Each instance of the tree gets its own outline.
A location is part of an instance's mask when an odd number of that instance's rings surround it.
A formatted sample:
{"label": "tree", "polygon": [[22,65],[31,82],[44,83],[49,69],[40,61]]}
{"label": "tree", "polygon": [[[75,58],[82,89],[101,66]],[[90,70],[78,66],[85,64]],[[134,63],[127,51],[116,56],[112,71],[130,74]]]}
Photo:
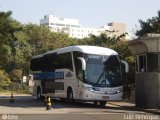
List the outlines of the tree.
{"label": "tree", "polygon": [[8,63],[10,61],[11,53],[12,55],[11,51],[12,52],[10,45],[10,40],[11,36],[10,31],[11,31],[11,27],[10,23],[12,19],[11,20],[11,16],[12,12],[8,11],[10,12],[0,12],[0,44],[1,42],[0,47],[0,69],[3,69],[7,67]]}
{"label": "tree", "polygon": [[3,88],[1,87],[6,87],[11,83],[10,80],[9,76],[8,75],[4,70],[0,70],[0,87]]}
{"label": "tree", "polygon": [[0,67],[1,69],[5,69],[7,72],[12,71],[13,68],[15,64],[14,55],[15,57],[15,48],[14,44],[16,40],[17,41],[15,34],[16,32],[21,30],[21,24],[15,20],[11,17],[12,12],[10,11],[6,12],[0,12],[0,44],[1,42],[0,47],[0,54],[1,52],[0,59],[1,59],[0,63]]}
{"label": "tree", "polygon": [[30,45],[32,50],[32,56],[35,55],[41,54],[50,50],[57,49],[55,48],[60,48],[70,45],[76,44],[76,41],[75,41],[66,34],[62,32],[51,32],[51,31],[48,27],[44,26],[42,26],[34,24],[28,24],[24,26],[24,31],[27,37],[27,41]]}
{"label": "tree", "polygon": [[12,21],[11,14],[13,13],[10,11],[6,12],[0,12],[0,43],[2,44],[6,43],[4,44],[8,44],[9,42],[10,36],[10,32],[12,29],[10,22]]}
{"label": "tree", "polygon": [[22,77],[22,70],[20,69],[16,69],[12,70],[12,72],[10,74],[10,78],[11,78],[13,82],[21,83]]}
{"label": "tree", "polygon": [[37,55],[44,52],[46,50],[49,43],[48,40],[49,42],[50,37],[50,33],[49,29],[45,28],[47,27],[37,25],[35,24],[29,24],[25,25],[23,30],[27,38],[26,39],[26,40],[29,44],[31,48],[32,53],[32,57],[33,55]]}
{"label": "tree", "polygon": [[3,44],[1,44],[0,47],[0,69],[3,69],[8,70],[9,66],[9,65],[12,61],[11,57],[12,59],[11,48],[11,47],[7,45]]}
{"label": "tree", "polygon": [[147,21],[139,20],[140,26],[141,27],[140,30],[137,30],[136,33],[137,36],[142,36],[148,33],[160,33],[160,11],[157,12],[158,16],[157,16],[147,19]]}

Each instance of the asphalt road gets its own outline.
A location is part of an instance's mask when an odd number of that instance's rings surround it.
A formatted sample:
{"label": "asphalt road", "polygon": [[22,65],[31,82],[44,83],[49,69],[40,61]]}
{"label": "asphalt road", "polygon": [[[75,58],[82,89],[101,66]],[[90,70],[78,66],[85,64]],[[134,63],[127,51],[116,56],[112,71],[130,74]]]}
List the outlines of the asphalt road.
{"label": "asphalt road", "polygon": [[132,120],[152,120],[160,120],[160,116],[159,116],[155,114],[151,113],[141,110],[137,110],[134,106],[130,106],[122,107],[110,104],[106,104],[106,106],[102,107],[94,105],[91,103],[85,103],[79,102],[75,104],[69,104],[65,101],[60,100],[52,99],[52,109],[50,110],[46,110],[46,106],[43,101],[37,101],[35,97],[27,95],[28,96],[14,96],[14,103],[10,103],[10,96],[0,96],[0,120],[28,120],[123,120],[127,119]]}

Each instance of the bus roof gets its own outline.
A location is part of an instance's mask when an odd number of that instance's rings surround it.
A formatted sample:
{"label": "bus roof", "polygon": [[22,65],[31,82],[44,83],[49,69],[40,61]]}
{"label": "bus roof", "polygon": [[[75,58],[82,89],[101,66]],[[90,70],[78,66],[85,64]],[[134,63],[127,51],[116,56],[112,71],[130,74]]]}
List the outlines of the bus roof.
{"label": "bus roof", "polygon": [[104,55],[118,55],[118,53],[111,49],[103,47],[96,46],[82,45],[76,45],[74,46],[70,46],[62,48],[56,50],[50,51],[41,55],[34,56],[33,58],[42,57],[44,55],[53,53],[62,54],[60,53],[65,53],[73,51],[76,51],[85,53],[89,54]]}
{"label": "bus roof", "polygon": [[62,48],[48,52],[49,53],[56,53],[57,51],[57,54],[69,52],[73,51],[77,51],[90,54],[106,55],[118,55],[118,53],[111,49],[102,47],[95,46],[83,45],[76,45],[74,46],[70,46]]}

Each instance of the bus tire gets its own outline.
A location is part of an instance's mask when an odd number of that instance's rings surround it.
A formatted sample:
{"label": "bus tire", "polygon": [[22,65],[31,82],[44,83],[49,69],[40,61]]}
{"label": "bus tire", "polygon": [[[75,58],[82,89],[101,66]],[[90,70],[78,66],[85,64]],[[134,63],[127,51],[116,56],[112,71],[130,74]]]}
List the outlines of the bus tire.
{"label": "bus tire", "polygon": [[105,101],[99,101],[100,106],[105,106],[107,102]]}
{"label": "bus tire", "polygon": [[69,89],[67,92],[67,100],[69,103],[73,103],[73,93],[72,89]]}
{"label": "bus tire", "polygon": [[39,86],[37,89],[37,100],[42,100],[43,96],[42,98],[41,88]]}
{"label": "bus tire", "polygon": [[93,102],[94,105],[98,105],[98,102],[96,101]]}

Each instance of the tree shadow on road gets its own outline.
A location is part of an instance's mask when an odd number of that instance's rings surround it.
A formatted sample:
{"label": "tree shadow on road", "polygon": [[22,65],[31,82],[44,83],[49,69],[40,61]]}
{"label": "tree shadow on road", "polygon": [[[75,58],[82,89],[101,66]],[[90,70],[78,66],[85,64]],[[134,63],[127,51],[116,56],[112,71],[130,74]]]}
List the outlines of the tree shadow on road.
{"label": "tree shadow on road", "polygon": [[[132,112],[136,113],[142,112],[156,114],[160,115],[160,114],[158,111],[157,113],[155,112],[143,109],[139,109],[134,106],[117,106],[106,104],[106,106],[104,106],[94,105],[93,103],[89,102],[77,102],[73,104],[69,104],[66,100],[52,99],[51,101],[53,110],[54,109],[65,109],[69,108],[74,109],[81,109],[82,112],[88,110],[91,112],[95,112],[100,111],[104,113],[121,113]],[[13,97],[15,102],[14,103],[10,103],[10,96],[0,96],[0,106],[18,108],[31,108],[46,107],[46,103],[43,101],[37,100],[35,97],[31,96],[15,96]]]}

